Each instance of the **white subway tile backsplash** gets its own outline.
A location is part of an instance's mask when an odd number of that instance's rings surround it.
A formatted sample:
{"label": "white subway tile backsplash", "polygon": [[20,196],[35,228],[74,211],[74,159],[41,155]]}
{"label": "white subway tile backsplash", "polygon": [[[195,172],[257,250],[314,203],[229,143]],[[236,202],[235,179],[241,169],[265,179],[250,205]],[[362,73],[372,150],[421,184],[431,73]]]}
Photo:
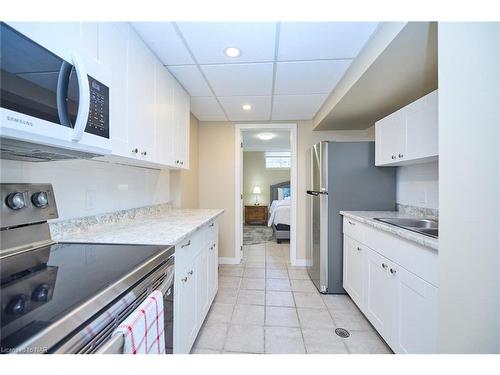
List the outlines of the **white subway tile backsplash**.
{"label": "white subway tile backsplash", "polygon": [[0,160],[2,183],[53,183],[59,215],[62,220],[120,210],[169,202],[170,198],[169,183],[169,171],[163,171],[88,160],[71,160],[35,163],[6,160]]}
{"label": "white subway tile backsplash", "polygon": [[438,161],[429,163],[398,167],[397,170],[397,203],[404,205],[435,209],[439,209],[438,192],[438,185],[439,181],[438,170]]}

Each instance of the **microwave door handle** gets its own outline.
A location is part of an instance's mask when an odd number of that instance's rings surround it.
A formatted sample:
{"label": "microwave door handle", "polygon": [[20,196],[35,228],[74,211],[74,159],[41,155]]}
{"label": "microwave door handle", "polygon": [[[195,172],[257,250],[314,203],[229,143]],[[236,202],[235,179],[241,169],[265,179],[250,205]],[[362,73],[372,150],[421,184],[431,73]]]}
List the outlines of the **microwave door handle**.
{"label": "microwave door handle", "polygon": [[76,142],[80,141],[82,137],[87,124],[89,112],[90,102],[90,92],[87,73],[86,74],[85,66],[81,58],[78,54],[74,53],[72,55],[72,61],[77,75],[79,90],[79,103],[77,115],[74,127],[73,132],[72,140]]}
{"label": "microwave door handle", "polygon": [[69,81],[71,73],[72,66],[69,62],[63,61],[60,68],[58,76],[56,96],[56,101],[58,117],[60,122],[62,126],[72,127],[71,120],[70,122],[67,103]]}

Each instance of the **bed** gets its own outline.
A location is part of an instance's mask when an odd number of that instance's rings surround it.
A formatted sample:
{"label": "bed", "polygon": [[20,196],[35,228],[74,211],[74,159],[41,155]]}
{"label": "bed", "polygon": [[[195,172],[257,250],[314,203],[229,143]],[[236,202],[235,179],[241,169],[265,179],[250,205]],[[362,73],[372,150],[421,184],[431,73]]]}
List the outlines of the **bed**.
{"label": "bed", "polygon": [[290,214],[291,210],[290,189],[290,181],[286,181],[276,184],[270,186],[270,201],[268,226],[272,228],[277,243],[281,243],[284,240],[290,240]]}

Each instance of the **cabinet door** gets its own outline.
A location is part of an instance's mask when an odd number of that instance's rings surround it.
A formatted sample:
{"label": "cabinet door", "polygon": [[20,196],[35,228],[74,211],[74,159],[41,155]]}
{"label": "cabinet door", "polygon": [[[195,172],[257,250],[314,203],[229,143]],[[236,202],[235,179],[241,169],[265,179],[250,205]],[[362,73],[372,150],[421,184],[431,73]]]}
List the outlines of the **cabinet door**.
{"label": "cabinet door", "polygon": [[209,289],[208,280],[208,249],[204,246],[201,251],[196,260],[196,269],[197,273],[196,277],[197,285],[197,302],[199,306],[198,311],[198,315],[197,319],[200,327],[210,307],[209,302],[208,293]]}
{"label": "cabinet door", "polygon": [[8,24],[23,34],[64,59],[70,61],[72,52],[77,52],[89,59],[97,60],[98,38],[98,22],[8,22]]}
{"label": "cabinet door", "polygon": [[154,109],[155,89],[155,58],[132,28],[129,28],[128,69],[128,104],[127,106],[129,133],[132,148],[138,159],[149,161],[154,160],[155,156],[155,114]]}
{"label": "cabinet door", "polygon": [[365,250],[360,243],[349,237],[344,235],[344,239],[343,244],[344,248],[343,267],[343,286],[355,303],[362,309],[364,304],[364,288],[366,271]]}
{"label": "cabinet door", "polygon": [[174,135],[173,122],[173,78],[163,65],[158,62],[156,65],[155,84],[155,123],[157,138],[156,146],[157,154],[157,162],[164,165],[170,166],[174,166],[174,156],[172,146],[172,140]]}
{"label": "cabinet door", "polygon": [[127,157],[136,156],[132,152],[132,146],[130,146],[130,137],[127,116],[127,111],[123,109],[128,107],[128,93],[127,89],[128,67],[127,63],[128,47],[128,38],[129,28],[128,23],[118,22],[104,22],[99,24],[99,62],[108,68],[111,73],[111,83],[112,89],[110,95],[110,125],[111,137],[113,144],[113,154]]}
{"label": "cabinet door", "polygon": [[375,132],[376,130],[376,165],[382,165],[394,163],[401,160],[406,151],[405,122],[405,116],[403,111],[399,110],[376,123]]}
{"label": "cabinet door", "polygon": [[395,318],[394,313],[397,302],[396,300],[397,294],[394,280],[391,276],[390,271],[391,263],[384,257],[370,249],[367,249],[367,256],[368,260],[367,265],[366,300],[365,314],[373,325],[386,341],[390,344],[393,333],[393,323]]}
{"label": "cabinet door", "polygon": [[181,276],[179,288],[179,314],[174,319],[180,320],[179,325],[179,335],[178,340],[180,353],[189,353],[189,352],[198,332],[198,315],[197,292],[196,287],[197,287],[195,263],[187,266]]}
{"label": "cabinet door", "polygon": [[406,108],[406,142],[407,146],[404,158],[406,160],[419,159],[438,156],[438,96],[436,90],[413,103]]}
{"label": "cabinet door", "polygon": [[217,222],[212,222],[214,223],[209,224],[208,237],[209,250],[208,257],[208,274],[209,296],[210,304],[218,290],[218,226]]}
{"label": "cabinet door", "polygon": [[396,323],[393,349],[398,353],[408,353],[415,354],[436,353],[437,347],[437,288],[401,267],[397,267],[394,276],[397,286],[397,316],[394,322]]}
{"label": "cabinet door", "polygon": [[183,88],[174,79],[173,121],[174,135],[172,139],[172,147],[174,155],[174,163],[176,167],[185,169],[189,168],[189,128],[190,124],[189,113],[189,97]]}

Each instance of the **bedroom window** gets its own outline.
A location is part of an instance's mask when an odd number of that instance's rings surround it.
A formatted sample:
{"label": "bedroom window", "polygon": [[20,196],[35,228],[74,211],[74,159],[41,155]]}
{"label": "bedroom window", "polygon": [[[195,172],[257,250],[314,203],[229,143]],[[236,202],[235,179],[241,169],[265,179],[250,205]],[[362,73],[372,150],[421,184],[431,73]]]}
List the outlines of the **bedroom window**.
{"label": "bedroom window", "polygon": [[291,166],[291,153],[289,152],[266,152],[265,154],[265,158],[266,168],[271,168],[275,169],[282,168],[290,168]]}

